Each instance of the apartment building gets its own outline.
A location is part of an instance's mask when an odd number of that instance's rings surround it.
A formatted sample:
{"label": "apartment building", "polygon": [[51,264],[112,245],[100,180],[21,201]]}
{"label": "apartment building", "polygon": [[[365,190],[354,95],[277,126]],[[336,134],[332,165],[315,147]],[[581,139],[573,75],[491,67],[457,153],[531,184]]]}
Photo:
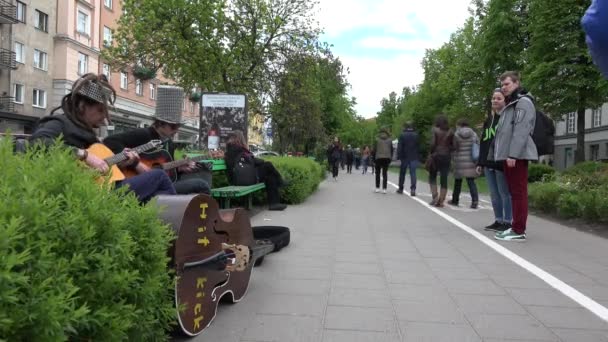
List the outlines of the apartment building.
{"label": "apartment building", "polygon": [[[589,160],[604,161],[608,160],[608,103],[605,103],[598,108],[592,109],[587,109],[585,113],[585,160]],[[553,166],[560,170],[567,168],[574,165],[576,148],[576,135],[578,130],[577,123],[577,113],[573,112],[565,115],[563,120],[556,123],[556,127],[555,148],[553,158]]]}

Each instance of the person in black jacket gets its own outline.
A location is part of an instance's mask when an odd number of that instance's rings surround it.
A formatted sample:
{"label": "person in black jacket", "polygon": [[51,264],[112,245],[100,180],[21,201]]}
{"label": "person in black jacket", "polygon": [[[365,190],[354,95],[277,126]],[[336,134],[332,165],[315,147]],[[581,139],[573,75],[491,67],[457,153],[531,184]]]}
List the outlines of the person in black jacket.
{"label": "person in black jacket", "polygon": [[[30,143],[45,146],[53,144],[56,139],[62,136],[65,145],[73,147],[76,158],[103,174],[109,172],[109,166],[104,160],[87,152],[87,148],[96,143],[100,142],[95,131],[109,120],[108,108],[115,98],[115,91],[102,75],[86,74],[74,82],[71,92],[63,97],[60,106],[52,110],[50,115],[41,119],[30,139]],[[145,203],[155,196],[162,194],[176,194],[175,189],[166,173],[161,170],[152,170],[133,177],[114,183],[115,188],[126,186],[135,194],[140,202]],[[125,148],[124,153],[128,158],[127,164],[138,160],[138,154]],[[53,115],[59,110],[63,110],[61,114]]]}
{"label": "person in black jacket", "polygon": [[226,146],[226,151],[224,155],[224,159],[226,164],[229,181],[233,184],[236,176],[234,173],[235,167],[239,161],[243,161],[247,163],[252,163],[256,168],[258,179],[265,184],[269,206],[269,210],[283,211],[287,206],[284,204],[280,203],[280,197],[279,188],[288,185],[279,172],[272,163],[259,158],[255,158],[252,152],[249,151],[243,132],[239,130],[235,130],[230,133]]}
{"label": "person in black jacket", "polygon": [[342,147],[339,138],[335,136],[333,143],[329,146],[327,151],[328,163],[331,169],[334,181],[337,181],[339,170],[339,166],[342,159]]}
{"label": "person in black jacket", "polygon": [[[155,119],[151,127],[139,128],[109,136],[104,139],[104,144],[110,148],[114,153],[120,152],[125,148],[133,148],[147,143],[153,140],[163,140],[162,150],[143,154],[150,159],[156,158],[160,161],[169,162],[175,159],[175,145],[172,138],[178,131],[181,123],[182,105],[184,94],[183,88],[169,85],[162,85],[158,87],[155,115]],[[210,185],[199,173],[200,169],[194,162],[190,162],[177,168],[177,177],[174,186],[178,194],[188,194],[199,193],[210,194]],[[135,167],[145,172],[151,169],[142,163],[137,163]]]}
{"label": "person in black jacket", "polygon": [[503,163],[489,160],[488,155],[492,153],[494,141],[501,111],[505,106],[505,97],[500,88],[494,90],[492,98],[492,113],[486,119],[483,126],[480,143],[479,158],[477,164],[477,171],[479,174],[484,173],[489,187],[495,219],[493,223],[483,228],[486,230],[501,232],[506,230],[511,227],[512,215],[512,211],[511,198],[508,186],[503,170]]}
{"label": "person in black jacket", "polygon": [[404,129],[398,140],[397,157],[401,162],[399,178],[399,187],[396,193],[403,194],[405,178],[408,167],[410,171],[410,195],[415,197],[417,180],[416,170],[419,162],[419,137],[418,133],[414,131],[412,122],[408,122],[404,125]]}

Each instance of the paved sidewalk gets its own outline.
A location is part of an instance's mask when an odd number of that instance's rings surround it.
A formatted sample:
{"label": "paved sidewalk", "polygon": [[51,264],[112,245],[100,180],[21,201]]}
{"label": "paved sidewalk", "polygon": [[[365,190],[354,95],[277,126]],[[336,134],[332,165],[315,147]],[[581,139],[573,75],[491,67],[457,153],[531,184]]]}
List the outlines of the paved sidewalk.
{"label": "paved sidewalk", "polygon": [[[352,175],[341,173],[338,182],[326,181],[305,204],[289,207],[283,212],[261,212],[251,219],[253,225],[283,225],[291,227],[292,239],[290,246],[266,257],[262,265],[255,268],[247,296],[237,305],[221,304],[216,318],[207,330],[192,341],[233,342],[258,341],[304,342],[491,341],[608,341],[608,324],[540,279],[409,196],[397,195],[391,185],[387,195],[373,193],[373,175],[360,175],[356,170]],[[499,243],[602,305],[608,307],[608,240],[531,216],[527,243]],[[493,235],[480,229],[492,221],[491,205],[482,203],[482,209],[444,208],[443,212],[488,237]],[[428,200],[428,186],[419,183],[419,199]],[[396,182],[396,174],[389,175]]]}

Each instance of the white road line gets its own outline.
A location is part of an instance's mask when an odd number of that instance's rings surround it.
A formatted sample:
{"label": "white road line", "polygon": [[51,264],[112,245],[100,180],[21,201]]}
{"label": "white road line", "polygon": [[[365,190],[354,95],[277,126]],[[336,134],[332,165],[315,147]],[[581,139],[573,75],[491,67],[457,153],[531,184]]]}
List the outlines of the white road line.
{"label": "white road line", "polygon": [[[576,302],[603,320],[608,322],[608,309],[574,288],[547,272],[528,261],[470,227],[466,225],[436,208],[431,206],[424,201],[416,197],[410,197],[417,201],[438,215],[471,235],[489,247],[547,283],[549,285]],[[396,184],[389,182],[392,187],[399,188]]]}

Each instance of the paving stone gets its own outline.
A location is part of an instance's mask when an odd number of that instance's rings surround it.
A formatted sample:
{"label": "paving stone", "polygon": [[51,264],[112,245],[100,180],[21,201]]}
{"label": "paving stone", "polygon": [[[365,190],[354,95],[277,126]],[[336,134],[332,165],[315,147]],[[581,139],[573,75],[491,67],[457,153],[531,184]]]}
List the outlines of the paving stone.
{"label": "paving stone", "polygon": [[480,338],[475,331],[470,325],[430,323],[410,322],[400,322],[401,329],[404,333],[404,342],[481,342]]}
{"label": "paving stone", "polygon": [[413,272],[387,272],[387,279],[389,283],[404,284],[438,284],[439,281],[432,273],[428,272],[417,273]]}
{"label": "paving stone", "polygon": [[380,261],[377,254],[362,254],[354,252],[349,253],[336,253],[335,258],[336,262],[340,262],[363,263],[369,263],[376,264]]}
{"label": "paving stone", "polygon": [[497,285],[504,287],[518,288],[539,289],[545,289],[550,288],[549,285],[537,277],[533,275],[528,273],[523,275],[514,276],[506,275],[492,275],[490,279],[494,280]]}
{"label": "paving stone", "polygon": [[526,310],[509,296],[495,296],[479,295],[457,294],[452,294],[452,297],[458,306],[463,312],[468,313],[506,314],[518,314],[525,315],[527,314]]}
{"label": "paving stone", "polygon": [[545,307],[541,306],[527,306],[528,311],[544,324],[548,327],[557,328],[589,329],[608,330],[608,323],[602,320],[584,308]]}
{"label": "paving stone", "polygon": [[464,268],[460,267],[449,267],[445,268],[433,268],[433,272],[438,278],[442,280],[447,279],[487,279],[488,277],[487,275],[472,267],[468,267]]}
{"label": "paving stone", "polygon": [[397,333],[397,324],[394,315],[393,310],[389,308],[367,308],[339,306],[328,306],[325,318],[325,329],[355,330],[368,331],[372,331],[388,333]]}
{"label": "paving stone", "polygon": [[330,293],[329,297],[328,304],[334,306],[346,306],[365,307],[369,307],[392,308],[391,298],[386,290],[368,290],[360,289],[338,288],[333,288]]}
{"label": "paving stone", "polygon": [[277,280],[271,284],[271,289],[272,293],[278,294],[299,295],[321,295],[329,293],[329,281],[325,280]]}
{"label": "paving stone", "polygon": [[450,293],[470,294],[485,295],[505,295],[506,293],[504,289],[498,286],[491,280],[484,279],[480,280],[470,280],[450,279],[445,280],[441,280],[443,284]]}
{"label": "paving stone", "polygon": [[444,287],[437,285],[400,284],[389,284],[389,289],[391,298],[398,300],[417,301],[439,303],[454,303],[448,291]]}
{"label": "paving stone", "polygon": [[330,330],[326,329],[323,333],[323,338],[322,342],[401,342],[400,337],[395,333],[388,333],[369,331],[362,331],[340,330]]}
{"label": "paving stone", "polygon": [[333,277],[331,286],[334,288],[346,288],[369,289],[387,289],[385,277],[378,275],[356,274],[352,274],[336,273]]}
{"label": "paving stone", "polygon": [[383,269],[380,264],[362,263],[338,262],[336,262],[334,266],[334,273],[358,274],[379,275],[383,274]]}
{"label": "paving stone", "polygon": [[291,295],[274,295],[272,300],[262,301],[256,307],[256,313],[266,314],[285,315],[321,316],[324,314],[327,300],[325,296],[313,296]]}
{"label": "paving stone", "polygon": [[580,307],[578,303],[575,302],[556,290],[552,289],[530,289],[508,288],[505,290],[518,302],[523,305],[547,306],[568,307]]}
{"label": "paving stone", "polygon": [[321,338],[321,318],[317,317],[294,316],[278,315],[263,315],[259,314],[249,323],[242,336],[241,341],[272,342],[280,342],[284,341],[297,342],[318,342]]}
{"label": "paving stone", "polygon": [[523,340],[528,339],[546,341],[559,341],[559,338],[531,316],[515,315],[470,314],[467,313],[466,315],[476,331],[484,340],[489,338],[511,340]]}
{"label": "paving stone", "polygon": [[551,329],[564,342],[608,342],[608,332],[604,331],[583,330],[573,329]]}
{"label": "paving stone", "polygon": [[393,303],[397,317],[401,321],[426,322],[437,322],[455,324],[465,324],[466,322],[462,312],[452,303],[441,303],[440,305],[436,305],[436,303],[412,301],[395,300]]}
{"label": "paving stone", "polygon": [[279,269],[276,275],[279,279],[300,280],[326,280],[330,278],[331,272],[329,268],[308,267],[298,266],[293,267],[284,267]]}

